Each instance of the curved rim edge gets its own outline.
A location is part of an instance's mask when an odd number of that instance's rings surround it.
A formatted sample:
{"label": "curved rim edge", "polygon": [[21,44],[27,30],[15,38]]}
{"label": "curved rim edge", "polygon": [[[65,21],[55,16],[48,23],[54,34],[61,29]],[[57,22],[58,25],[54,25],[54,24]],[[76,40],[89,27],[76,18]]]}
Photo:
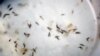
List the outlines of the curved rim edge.
{"label": "curved rim edge", "polygon": [[93,15],[95,21],[95,25],[96,29],[95,27],[96,31],[94,42],[93,45],[94,45],[92,51],[91,49],[89,55],[91,56],[91,55],[93,52],[95,45],[97,42],[97,40],[99,36],[97,35],[99,35],[98,32],[99,34],[98,29],[98,23],[96,13],[94,8],[90,1],[91,0],[86,0],[86,1],[88,4]]}

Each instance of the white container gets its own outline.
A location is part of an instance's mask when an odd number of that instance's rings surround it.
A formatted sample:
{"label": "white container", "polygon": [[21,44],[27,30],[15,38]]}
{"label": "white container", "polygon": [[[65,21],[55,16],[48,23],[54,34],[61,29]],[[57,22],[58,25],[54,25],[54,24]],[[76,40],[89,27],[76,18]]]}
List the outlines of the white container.
{"label": "white container", "polygon": [[9,0],[9,1],[2,4],[0,10],[2,13],[1,18],[0,16],[1,28],[4,29],[0,31],[0,47],[3,51],[2,52],[2,56],[23,56],[21,55],[28,56],[32,55],[35,56],[88,56],[93,48],[96,41],[97,33],[97,22],[94,11],[89,1],[83,0]]}

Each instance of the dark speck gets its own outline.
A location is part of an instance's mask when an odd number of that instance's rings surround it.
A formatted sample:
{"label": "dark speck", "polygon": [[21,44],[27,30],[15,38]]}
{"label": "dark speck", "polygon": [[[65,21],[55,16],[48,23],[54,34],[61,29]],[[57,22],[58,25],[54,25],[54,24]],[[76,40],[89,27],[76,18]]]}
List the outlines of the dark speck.
{"label": "dark speck", "polygon": [[25,48],[24,49],[22,54],[25,55],[28,50]]}
{"label": "dark speck", "polygon": [[52,36],[51,35],[50,31],[48,34],[48,37]]}
{"label": "dark speck", "polygon": [[28,24],[28,27],[31,28],[32,26],[32,24]]}
{"label": "dark speck", "polygon": [[18,14],[13,11],[14,12],[12,12],[14,16],[18,16]]}
{"label": "dark speck", "polygon": [[9,39],[9,42],[11,42],[11,39]]}
{"label": "dark speck", "polygon": [[18,46],[17,42],[18,41],[14,41],[15,46],[17,49],[17,44]]}
{"label": "dark speck", "polygon": [[11,7],[11,4],[10,4],[6,7],[9,8]]}
{"label": "dark speck", "polygon": [[79,44],[81,45],[77,48],[84,49],[82,48],[86,45],[83,44]]}
{"label": "dark speck", "polygon": [[39,17],[43,20],[45,19],[41,16]]}
{"label": "dark speck", "polygon": [[90,37],[87,37],[86,40],[89,41]]}
{"label": "dark speck", "polygon": [[18,41],[14,41],[15,45],[17,42]]}
{"label": "dark speck", "polygon": [[56,39],[59,40],[59,36],[55,36]]}
{"label": "dark speck", "polygon": [[92,3],[92,0],[89,1]]}
{"label": "dark speck", "polygon": [[38,48],[33,48],[33,51],[36,52],[36,49]]}
{"label": "dark speck", "polygon": [[4,34],[7,34],[9,32],[5,31]]}
{"label": "dark speck", "polygon": [[32,56],[34,56],[34,52],[32,52]]}
{"label": "dark speck", "polygon": [[6,18],[4,17],[11,15],[7,13],[3,15],[3,18]]}
{"label": "dark speck", "polygon": [[23,45],[24,49],[26,46],[24,42]]}
{"label": "dark speck", "polygon": [[15,46],[17,49],[17,45],[18,45],[16,42]]}
{"label": "dark speck", "polygon": [[36,22],[35,21],[36,25],[40,25],[38,24],[40,23]]}
{"label": "dark speck", "polygon": [[62,34],[64,33],[68,33],[67,32],[66,30],[58,29],[57,30],[58,32]]}
{"label": "dark speck", "polygon": [[80,46],[80,47],[77,48],[83,49],[84,48]]}
{"label": "dark speck", "polygon": [[64,16],[66,14],[61,14],[61,16]]}
{"label": "dark speck", "polygon": [[80,1],[83,2],[83,0]]}
{"label": "dark speck", "polygon": [[63,33],[67,33],[67,31],[63,30],[61,30],[62,35]]}
{"label": "dark speck", "polygon": [[75,31],[78,29],[76,28],[74,29],[72,30]]}
{"label": "dark speck", "polygon": [[86,46],[84,44],[80,44],[82,46]]}
{"label": "dark speck", "polygon": [[10,11],[14,8],[9,8],[9,12]]}
{"label": "dark speck", "polygon": [[60,28],[57,24],[56,27],[57,29],[61,29]]}
{"label": "dark speck", "polygon": [[14,50],[17,52],[17,49]]}
{"label": "dark speck", "polygon": [[25,36],[28,37],[31,35],[28,33],[24,33]]}
{"label": "dark speck", "polygon": [[74,11],[73,9],[71,13],[72,13],[73,15]]}
{"label": "dark speck", "polygon": [[58,32],[62,33],[60,29],[57,29]]}
{"label": "dark speck", "polygon": [[80,34],[80,32],[75,32],[76,34]]}
{"label": "dark speck", "polygon": [[51,31],[52,29],[53,28],[47,27],[47,29]]}
{"label": "dark speck", "polygon": [[1,47],[0,50],[1,53],[3,51]]}
{"label": "dark speck", "polygon": [[25,55],[26,52],[21,53],[24,55]]}

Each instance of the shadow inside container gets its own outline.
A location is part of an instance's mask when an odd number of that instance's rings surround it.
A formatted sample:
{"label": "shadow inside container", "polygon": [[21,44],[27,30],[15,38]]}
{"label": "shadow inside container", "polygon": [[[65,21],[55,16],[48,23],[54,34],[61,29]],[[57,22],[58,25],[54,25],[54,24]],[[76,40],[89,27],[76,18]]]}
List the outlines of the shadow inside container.
{"label": "shadow inside container", "polygon": [[6,0],[0,0],[0,4],[1,4]]}

